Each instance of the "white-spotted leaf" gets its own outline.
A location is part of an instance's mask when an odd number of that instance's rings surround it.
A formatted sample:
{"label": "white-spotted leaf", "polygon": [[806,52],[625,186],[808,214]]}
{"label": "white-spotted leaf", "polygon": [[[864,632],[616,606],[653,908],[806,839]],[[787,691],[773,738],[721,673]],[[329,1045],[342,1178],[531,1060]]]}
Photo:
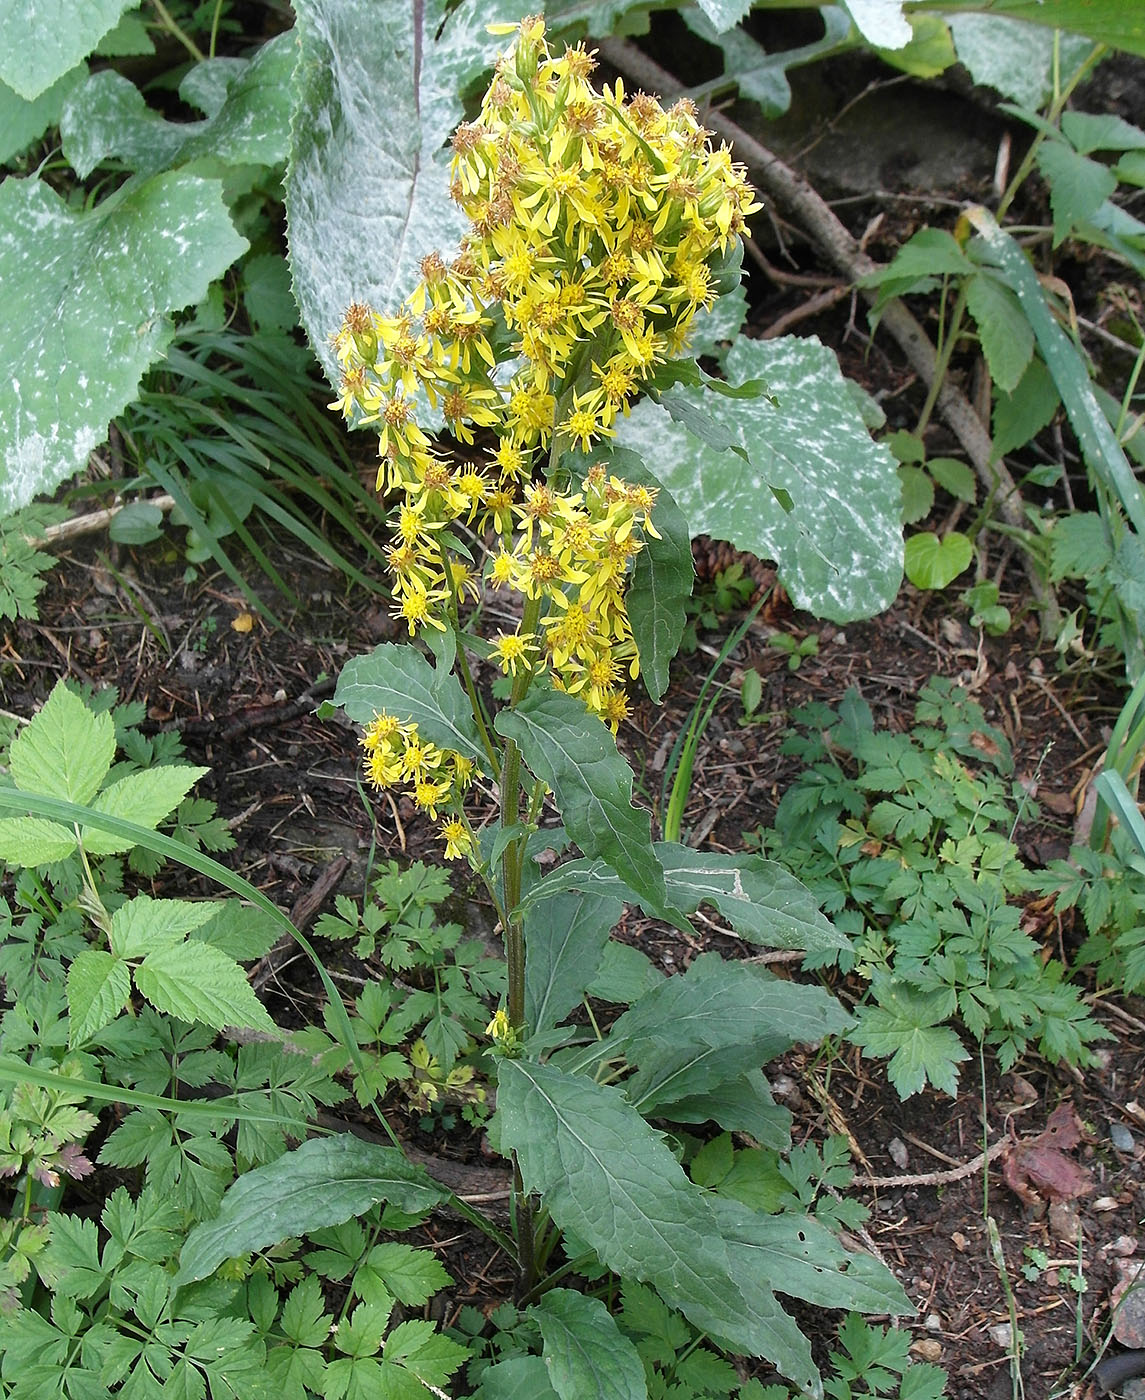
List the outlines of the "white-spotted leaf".
{"label": "white-spotted leaf", "polygon": [[0,7],[0,80],[27,101],[37,98],[91,53],[102,37],[115,27],[122,13],[135,4],[136,0],[50,0],[6,0]]}

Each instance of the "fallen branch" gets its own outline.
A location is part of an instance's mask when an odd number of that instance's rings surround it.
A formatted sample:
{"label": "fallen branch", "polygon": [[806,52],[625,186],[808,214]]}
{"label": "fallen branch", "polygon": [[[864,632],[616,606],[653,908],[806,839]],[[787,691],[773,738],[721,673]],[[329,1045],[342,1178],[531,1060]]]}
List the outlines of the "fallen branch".
{"label": "fallen branch", "polygon": [[[865,252],[815,189],[783,160],[722,113],[709,110],[704,119],[709,128],[732,145],[751,170],[756,185],[800,224],[826,260],[853,284],[883,268]],[[988,495],[992,495],[999,515],[1006,525],[1024,532],[1029,528],[1018,487],[1003,460],[992,461],[992,440],[967,397],[946,378],[937,397],[937,408],[961,443]],[[880,323],[897,343],[909,365],[929,387],[935,380],[937,354],[922,325],[897,298],[883,307]],[[628,40],[610,38],[599,41],[598,50],[609,63],[649,90],[669,98],[682,92],[685,86]],[[1028,553],[1024,558],[1031,589],[1043,612],[1045,629],[1056,632],[1061,617],[1052,590],[1047,589]],[[868,300],[874,300],[876,291],[860,289]]]}
{"label": "fallen branch", "polygon": [[975,1174],[1002,1154],[1005,1150],[1013,1145],[1011,1139],[1003,1138],[994,1144],[986,1151],[963,1165],[946,1170],[922,1174],[909,1174],[891,1177],[855,1176],[853,1182],[854,1186],[879,1189],[921,1186],[937,1186],[955,1183]]}
{"label": "fallen branch", "polygon": [[[36,547],[52,546],[69,539],[106,528],[117,515],[130,503],[122,502],[117,505],[71,518],[48,526],[42,532],[33,537],[27,537],[29,545]],[[169,495],[163,494],[155,497],[146,498],[142,503],[166,512],[174,507],[176,501]]]}

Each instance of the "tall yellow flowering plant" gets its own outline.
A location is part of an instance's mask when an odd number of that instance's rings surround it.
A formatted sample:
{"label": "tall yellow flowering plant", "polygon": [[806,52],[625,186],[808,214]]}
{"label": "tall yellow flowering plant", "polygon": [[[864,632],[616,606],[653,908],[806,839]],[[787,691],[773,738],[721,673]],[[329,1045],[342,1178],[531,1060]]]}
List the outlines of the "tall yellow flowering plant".
{"label": "tall yellow flowering plant", "polygon": [[[380,433],[378,488],[396,496],[388,557],[396,618],[426,649],[388,642],[345,666],[335,699],[362,726],[367,776],[378,789],[400,785],[440,828],[448,858],[466,858],[485,880],[505,937],[508,997],[487,1028],[496,1052],[499,1144],[515,1161],[513,1225],[524,1296],[546,1292],[545,1265],[563,1228],[617,1272],[651,1282],[698,1326],[742,1350],[770,1356],[813,1394],[818,1382],[804,1338],[777,1304],[747,1247],[723,1238],[759,1225],[715,1213],[640,1113],[671,1114],[669,1082],[686,1094],[721,1089],[725,1106],[760,1099],[745,1071],[839,1014],[822,991],[785,985],[776,999],[769,972],[712,955],[666,983],[668,1006],[649,993],[600,1045],[548,1062],[547,1051],[578,1038],[565,1021],[592,982],[625,899],[682,927],[701,901],[714,902],[751,941],[804,946],[841,945],[798,882],[756,857],[719,857],[652,840],[650,814],[632,804],[633,776],[613,738],[629,707],[625,685],[640,676],[657,699],[681,632],[692,577],[689,532],[678,508],[637,454],[609,442],[637,395],[704,379],[686,351],[694,316],[737,283],[745,218],[758,206],[727,149],[715,149],[687,100],[666,109],[653,97],[590,85],[594,58],[579,44],[554,57],[541,18],[527,17],[499,61],[477,117],[453,135],[452,193],[471,221],[456,258],[425,257],[418,285],[394,315],[353,304],[335,340],[343,376],[336,408]],[[814,1299],[837,1307],[857,1300],[834,1243],[815,1237]],[[475,830],[466,796],[481,779],[497,785],[498,817]],[[491,713],[470,666],[472,656],[501,671],[508,700]],[[595,1066],[640,1065],[630,1098],[596,1079]],[[536,846],[576,845],[582,856],[544,874],[534,855]],[[427,410],[440,416],[457,446],[447,452],[430,441]],[[549,793],[564,824],[534,838]],[[584,1207],[585,1197],[612,1201],[606,1220]],[[730,390],[740,397],[764,391],[756,382]],[[479,623],[491,612],[501,621],[489,634]]]}

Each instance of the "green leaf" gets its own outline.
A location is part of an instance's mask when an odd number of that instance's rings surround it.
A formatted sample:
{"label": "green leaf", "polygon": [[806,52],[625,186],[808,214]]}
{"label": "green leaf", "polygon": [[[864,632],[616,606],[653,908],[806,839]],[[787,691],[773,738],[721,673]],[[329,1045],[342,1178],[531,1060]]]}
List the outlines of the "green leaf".
{"label": "green leaf", "polygon": [[870,1255],[845,1251],[833,1233],[815,1219],[803,1214],[762,1215],[733,1199],[717,1196],[708,1199],[728,1247],[734,1270],[768,1278],[779,1291],[821,1307],[903,1315],[912,1315],[916,1309],[890,1271]]}
{"label": "green leaf", "polygon": [[487,762],[468,700],[459,682],[452,675],[439,673],[419,652],[409,645],[383,643],[370,653],[350,660],[340,674],[333,701],[353,720],[366,725],[382,710],[417,724],[421,736],[441,747],[452,749],[483,763]]}
{"label": "green leaf", "polygon": [[1107,166],[1078,154],[1061,141],[1045,141],[1040,148],[1037,158],[1040,171],[1050,186],[1050,198],[1054,229],[1053,244],[1055,248],[1079,225],[1090,220],[1102,204],[1117,188],[1117,178]]}
{"label": "green leaf", "polygon": [[59,680],[40,711],[24,728],[10,746],[9,773],[16,786],[22,791],[56,797],[82,804],[90,803],[110,768],[115,750],[114,724],[108,713],[95,714]]}
{"label": "green leaf", "polygon": [[957,531],[950,531],[942,541],[930,531],[917,534],[907,539],[905,554],[905,572],[911,583],[920,589],[937,590],[945,588],[970,565],[974,556],[973,545],[967,536]]}
{"label": "green leaf", "polygon": [[674,1098],[666,1114],[674,1122],[684,1124],[714,1122],[727,1131],[747,1133],[764,1147],[783,1152],[790,1147],[791,1113],[774,1102],[766,1079],[761,1071],[755,1070],[739,1078],[719,1082],[699,1096]]}
{"label": "green leaf", "polygon": [[952,1096],[957,1094],[958,1064],[968,1059],[969,1054],[954,1031],[944,1023],[950,1011],[948,998],[918,993],[901,983],[885,982],[877,987],[878,1005],[862,1007],[857,1026],[848,1033],[847,1039],[863,1048],[864,1058],[890,1058],[886,1073],[900,1097],[905,1099],[922,1090],[927,1083]]}
{"label": "green leaf", "polygon": [[153,951],[180,943],[185,935],[210,921],[217,913],[219,906],[211,901],[192,902],[169,899],[156,899],[140,894],[122,904],[113,914],[109,942],[118,957],[128,959],[141,958]]}
{"label": "green leaf", "polygon": [[698,0],[700,8],[711,23],[717,33],[732,29],[741,21],[751,8],[752,0]]}
{"label": "green leaf", "polygon": [[934,503],[934,484],[927,472],[916,466],[900,465],[898,471],[902,489],[902,520],[904,525],[914,524],[928,517]]}
{"label": "green leaf", "polygon": [[975,83],[990,86],[1006,97],[1032,110],[1041,109],[1052,95],[1055,36],[1059,39],[1060,70],[1063,75],[1072,71],[1093,46],[1084,39],[1068,34],[1055,35],[1052,30],[995,14],[950,15],[948,22],[959,59],[969,71]]}
{"label": "green leaf", "polygon": [[601,720],[587,711],[578,697],[534,687],[515,710],[501,710],[494,721],[498,733],[517,742],[528,769],[552,789],[568,835],[590,859],[601,858],[658,916],[668,917],[663,870],[652,846],[649,812],[632,806],[632,772],[617,750],[615,739]]}
{"label": "green leaf", "polygon": [[561,1400],[551,1385],[544,1361],[539,1356],[523,1355],[493,1364],[482,1372],[480,1383],[472,1400]]}
{"label": "green leaf", "polygon": [[602,1301],[565,1289],[555,1289],[545,1293],[540,1302],[526,1312],[538,1322],[543,1340],[543,1354],[550,1382],[562,1400],[647,1400],[647,1386],[643,1362],[633,1343],[624,1336]]}
{"label": "green leaf", "polygon": [[40,138],[49,127],[58,123],[65,101],[77,85],[83,82],[87,72],[86,65],[80,64],[63,75],[32,101],[27,100],[0,81],[0,164],[6,163]]}
{"label": "green leaf", "polygon": [[448,1193],[396,1148],[364,1141],[349,1133],[311,1140],[262,1167],[246,1172],[227,1191],[216,1219],[195,1225],[181,1251],[176,1287],[207,1277],[226,1259],[271,1246],[288,1238],[341,1224],[386,1200],[408,1215],[422,1216],[448,1197]]}
{"label": "green leaf", "polygon": [[938,485],[957,499],[970,504],[975,503],[977,492],[976,478],[972,468],[967,464],[957,459],[942,457],[929,459],[925,468]]}
{"label": "green leaf", "polygon": [[967,282],[967,306],[977,325],[981,345],[992,379],[999,390],[1005,393],[1013,392],[1030,362],[1033,354],[1034,336],[1028,321],[1012,292],[989,274],[980,272]]}
{"label": "green leaf", "polygon": [[128,1002],[130,995],[130,977],[127,965],[113,953],[89,947],[79,953],[69,967],[67,977],[67,993],[69,1016],[69,1045],[82,1045],[96,1032],[112,1021]]}
{"label": "green leaf", "polygon": [[1066,577],[1084,577],[1095,576],[1112,563],[1114,557],[1109,528],[1105,520],[1097,512],[1074,512],[1055,519],[1050,533],[1051,555],[1050,581],[1057,582]]}
{"label": "green leaf", "polygon": [[912,9],[918,11],[936,10],[944,14],[981,10],[988,4],[990,13],[1030,23],[1036,36],[1039,27],[1068,31],[1128,52],[1145,55],[1145,12],[1135,5],[1126,5],[1124,0],[914,0]]}
{"label": "green leaf", "polygon": [[618,1019],[610,1032],[609,1041],[620,1047],[633,1062],[643,1065],[649,1050],[676,1049],[691,1045],[704,1045],[723,1052],[739,1045],[749,1045],[757,1055],[756,1067],[798,1042],[812,1045],[846,1028],[850,1019],[839,1003],[822,989],[781,980],[759,964],[726,960],[714,952],[697,957],[685,974],[665,978]]}
{"label": "green leaf", "polygon": [[[1139,485],[1093,391],[1090,378],[1078,352],[1049,311],[1035,273],[1022,249],[995,222],[992,215],[980,206],[968,210],[968,215],[1018,299],[1032,327],[1043,357],[1060,394],[1087,466],[1115,492],[1138,535],[1145,536],[1145,502]],[[1066,0],[1050,1],[1046,9],[1057,8]],[[1140,24],[1145,32],[1145,17]]]}
{"label": "green leaf", "polygon": [[540,1193],[555,1222],[595,1250],[603,1263],[622,1276],[652,1283],[661,1295],[697,1326],[733,1348],[766,1358],[797,1384],[819,1398],[823,1393],[806,1340],[759,1275],[732,1277],[732,1262],[707,1198],[686,1176],[666,1145],[617,1090],[546,1065],[502,1059],[498,1073],[498,1112],[502,1125],[502,1145],[516,1151],[526,1190]]}
{"label": "green leaf", "polygon": [[295,60],[295,36],[288,31],[265,43],[251,59],[210,59],[190,70],[179,88],[185,102],[207,109],[195,96],[204,91],[217,98],[206,121],[173,123],[166,120],[148,105],[136,85],[109,68],[93,75],[68,100],[60,124],[65,157],[83,179],[111,156],[139,174],[149,175],[204,158],[229,166],[254,165],[276,167],[286,160],[292,95],[290,82]]}
{"label": "green leaf", "polygon": [[[688,915],[704,903],[715,906],[739,936],[751,943],[769,947],[806,949],[810,951],[849,950],[850,944],[821,913],[812,894],[780,864],[757,856],[727,856],[693,850],[677,843],[656,843],[654,850],[663,867],[669,900],[673,907]],[[640,898],[611,868],[599,862],[579,861],[565,863],[531,889],[522,904],[525,908],[564,889],[580,889],[628,900]]]}
{"label": "green leaf", "polygon": [[[750,471],[735,454],[707,447],[650,400],[642,401],[618,427],[618,440],[656,465],[658,475],[683,511],[692,534],[707,533],[780,565],[780,577],[795,603],[819,616],[843,622],[875,614],[890,604],[901,582],[900,488],[891,453],[870,438],[832,353],[813,338],[786,337],[766,342],[740,338],[729,352],[725,365],[731,381],[763,376],[778,400],[778,408],[765,396],[737,402],[683,387],[673,392],[704,404],[749,456]],[[785,509],[776,493],[786,493],[792,510]]]}
{"label": "green leaf", "polygon": [[[367,301],[381,311],[392,311],[416,284],[420,259],[437,248],[448,258],[468,223],[449,195],[449,152],[442,147],[465,114],[461,94],[495,59],[495,44],[483,27],[489,21],[521,17],[511,0],[470,0],[448,13],[445,0],[379,7],[374,0],[300,0],[294,8],[298,46],[292,147],[285,181],[291,268],[303,326],[332,383],[340,379],[330,340],[351,300]],[[384,93],[384,120],[379,121],[378,94]]]}
{"label": "green leaf", "polygon": [[1061,404],[1061,399],[1053,379],[1043,360],[1035,355],[1011,395],[999,394],[995,397],[993,412],[993,460],[997,460],[1027,443],[1040,431],[1050,423]]}
{"label": "green leaf", "polygon": [[87,0],[78,6],[70,0],[9,0],[0,10],[0,80],[27,101],[37,98],[90,53],[104,35],[114,28],[123,12],[134,4],[136,0]]}
{"label": "green leaf", "polygon": [[1096,150],[1121,152],[1135,150],[1145,150],[1145,131],[1112,113],[1091,113],[1068,110],[1061,113],[1062,132],[1080,154],[1089,154]]}
{"label": "green leaf", "polygon": [[610,940],[605,945],[597,972],[586,988],[587,994],[607,1002],[630,1004],[656,985],[665,976],[646,955],[631,945]]}
{"label": "green leaf", "polygon": [[880,288],[879,305],[891,297],[934,286],[941,276],[967,276],[975,270],[959,242],[946,230],[924,227],[903,244],[889,263],[861,279],[859,285]]}
{"label": "green leaf", "polygon": [[642,679],[651,699],[658,704],[668,687],[670,664],[679,647],[686,622],[685,604],[693,590],[694,572],[689,525],[673,498],[636,454],[620,448],[611,454],[611,463],[623,481],[658,489],[659,493],[650,521],[660,538],[645,533],[643,549],[638,555],[626,595],[627,612],[639,653]]}
{"label": "green leaf", "polygon": [[76,836],[66,828],[54,822],[39,818],[24,816],[0,820],[0,859],[15,867],[34,867],[63,859],[77,848]]}
{"label": "green leaf", "polygon": [[845,6],[865,40],[875,48],[894,50],[903,48],[911,41],[913,33],[909,23],[904,17],[901,0],[845,0]]}
{"label": "green leaf", "polygon": [[277,1028],[251,988],[241,968],[218,949],[198,940],[175,945],[162,946],[147,954],[133,972],[138,991],[158,1010],[192,1024],[199,1022],[218,1030],[230,1025],[274,1032]]}
{"label": "green leaf", "polygon": [[[195,767],[183,764],[171,764],[131,773],[100,791],[90,807],[96,811],[128,819],[152,830],[176,808],[193,785],[210,771],[207,767]],[[92,855],[116,854],[129,849],[133,843],[95,827],[83,827],[83,842],[85,850]]]}
{"label": "green leaf", "polygon": [[135,397],[142,372],[164,352],[173,334],[169,313],[201,301],[212,279],[220,275],[248,246],[233,228],[223,202],[221,182],[171,171],[144,181],[131,180],[93,209],[74,214],[43,181],[9,178],[0,187],[0,282],[7,290],[0,309],[0,444],[5,465],[0,474],[0,516],[18,508],[85,466],[89,452],[106,436],[107,423]]}
{"label": "green leaf", "polygon": [[429,1251],[395,1241],[375,1245],[367,1257],[366,1265],[373,1276],[381,1280],[391,1297],[408,1306],[420,1307],[431,1297],[452,1281],[442,1263]]}
{"label": "green leaf", "polygon": [[530,906],[523,917],[526,952],[525,979],[525,1018],[532,1032],[544,1032],[558,1025],[573,1007],[578,1005],[597,973],[611,931],[624,912],[621,900],[600,894],[563,893]]}
{"label": "green leaf", "polygon": [[163,514],[159,507],[143,501],[132,501],[115,514],[108,526],[109,537],[117,542],[132,545],[142,545],[161,538]]}

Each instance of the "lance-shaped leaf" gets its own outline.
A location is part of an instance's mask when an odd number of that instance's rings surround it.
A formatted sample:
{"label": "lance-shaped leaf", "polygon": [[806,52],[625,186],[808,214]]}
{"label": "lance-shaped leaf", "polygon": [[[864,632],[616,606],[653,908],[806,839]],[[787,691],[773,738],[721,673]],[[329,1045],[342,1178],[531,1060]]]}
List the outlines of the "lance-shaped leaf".
{"label": "lance-shaped leaf", "polygon": [[538,1321],[543,1341],[543,1354],[550,1382],[562,1400],[647,1400],[647,1384],[643,1362],[633,1343],[621,1333],[616,1322],[601,1301],[567,1289],[553,1289],[527,1312]]}
{"label": "lance-shaped leaf", "polygon": [[105,438],[108,422],[135,396],[142,372],[163,353],[173,333],[169,313],[202,300],[209,286],[249,245],[234,229],[222,199],[222,183],[183,172],[168,172],[144,181],[131,181],[91,211],[76,214],[42,181],[8,178],[0,187],[0,335],[0,516],[12,512],[83,467],[92,449]]}
{"label": "lance-shaped leaf", "polygon": [[452,749],[482,763],[486,760],[468,699],[456,678],[439,673],[413,646],[383,643],[372,652],[349,661],[340,674],[333,702],[342,707],[349,718],[365,725],[384,710],[406,722],[416,722],[421,736],[440,747]]}
{"label": "lance-shaped leaf", "polygon": [[[763,946],[817,951],[849,948],[849,943],[821,913],[812,893],[778,863],[756,856],[729,856],[697,851],[677,843],[655,843],[654,850],[663,867],[668,898],[672,907],[690,915],[704,902],[717,907],[742,939]],[[643,903],[639,895],[602,861],[575,861],[564,864],[531,889],[522,904],[526,907],[568,889],[579,889]]]}
{"label": "lance-shaped leaf", "polygon": [[295,61],[295,37],[289,32],[265,43],[251,60],[221,58],[208,60],[189,71],[180,86],[181,98],[209,113],[205,121],[172,123],[150,108],[136,85],[109,68],[93,75],[69,97],[60,120],[64,155],[80,176],[85,178],[98,164],[113,156],[138,173],[150,174],[205,157],[227,165],[278,165],[286,159],[291,105],[291,76]]}
{"label": "lance-shaped leaf", "polygon": [[812,338],[785,337],[771,341],[738,340],[729,351],[725,366],[731,382],[763,377],[779,405],[763,395],[740,401],[680,386],[672,391],[677,399],[693,402],[713,416],[750,461],[750,468],[733,451],[718,451],[701,441],[654,403],[642,401],[618,427],[618,440],[656,465],[658,475],[685,515],[692,534],[707,533],[778,564],[781,578],[796,604],[822,617],[844,622],[872,615],[890,605],[901,582],[900,488],[895,461],[887,449],[871,439],[831,351]]}
{"label": "lance-shaped leaf", "polygon": [[768,1277],[779,1291],[822,1307],[852,1309],[868,1313],[914,1314],[915,1308],[889,1270],[868,1254],[846,1252],[834,1234],[812,1217],[786,1214],[764,1215],[729,1197],[715,1196],[708,1199],[732,1259],[733,1273]]}
{"label": "lance-shaped leaf", "polygon": [[534,687],[515,710],[502,710],[494,720],[497,732],[516,741],[528,769],[553,790],[567,833],[588,857],[603,860],[652,912],[661,917],[672,917],[666,906],[664,872],[652,845],[649,813],[632,805],[632,771],[619,753],[610,730],[573,695]]}
{"label": "lance-shaped leaf", "polygon": [[420,0],[379,6],[375,0],[301,0],[294,6],[299,52],[294,82],[296,101],[286,185],[291,268],[303,326],[332,383],[340,377],[329,341],[351,300],[367,301],[381,311],[392,311],[415,286],[420,259],[436,248],[448,257],[467,226],[465,217],[449,197],[449,152],[442,149],[464,113],[461,94],[492,63],[497,51],[484,26],[491,21],[518,18],[523,10],[511,0],[468,0],[450,13],[445,0]]}
{"label": "lance-shaped leaf", "polygon": [[542,1032],[557,1026],[572,1008],[578,1004],[597,973],[609,934],[624,912],[620,899],[594,894],[567,893],[529,908],[524,919],[526,954],[525,1016],[531,1032]]}
{"label": "lance-shaped leaf", "polygon": [[768,1358],[784,1374],[817,1397],[823,1394],[806,1339],[780,1306],[760,1274],[732,1277],[732,1262],[707,1197],[686,1176],[668,1148],[618,1090],[547,1065],[503,1059],[499,1068],[498,1099],[502,1145],[516,1151],[526,1190],[540,1193],[554,1221],[593,1248],[605,1265],[621,1275],[650,1283],[698,1327],[741,1352]]}
{"label": "lance-shaped leaf", "polygon": [[245,1173],[226,1192],[217,1217],[194,1226],[182,1250],[176,1287],[208,1277],[224,1260],[270,1246],[292,1237],[342,1223],[383,1201],[390,1201],[406,1214],[424,1215],[449,1194],[394,1147],[367,1142],[347,1133],[333,1137],[313,1139],[270,1163]]}
{"label": "lance-shaped leaf", "polygon": [[766,1079],[761,1071],[755,1070],[738,1079],[725,1080],[697,1096],[674,1099],[661,1114],[676,1123],[691,1124],[713,1122],[729,1132],[746,1132],[763,1147],[785,1152],[790,1146],[791,1114],[787,1109],[775,1103]]}
{"label": "lance-shaped leaf", "polygon": [[650,518],[659,538],[646,533],[643,548],[638,555],[625,599],[628,615],[639,654],[642,679],[652,700],[658,703],[668,686],[670,664],[679,647],[686,621],[685,604],[692,592],[694,573],[689,525],[672,496],[636,453],[620,448],[610,454],[610,466],[626,482],[657,488],[659,493]]}
{"label": "lance-shaped leaf", "polygon": [[136,0],[86,0],[78,5],[72,0],[8,0],[0,9],[0,80],[25,99],[33,100],[77,65],[117,23],[121,15]]}
{"label": "lance-shaped leaf", "polygon": [[607,1039],[635,1065],[653,1064],[664,1053],[674,1056],[689,1046],[726,1052],[745,1046],[756,1057],[754,1065],[729,1062],[724,1079],[736,1076],[750,1067],[756,1067],[797,1043],[813,1044],[846,1028],[851,1020],[838,1002],[821,988],[784,981],[755,963],[729,961],[712,952],[697,957],[685,974],[664,978],[616,1021]]}

